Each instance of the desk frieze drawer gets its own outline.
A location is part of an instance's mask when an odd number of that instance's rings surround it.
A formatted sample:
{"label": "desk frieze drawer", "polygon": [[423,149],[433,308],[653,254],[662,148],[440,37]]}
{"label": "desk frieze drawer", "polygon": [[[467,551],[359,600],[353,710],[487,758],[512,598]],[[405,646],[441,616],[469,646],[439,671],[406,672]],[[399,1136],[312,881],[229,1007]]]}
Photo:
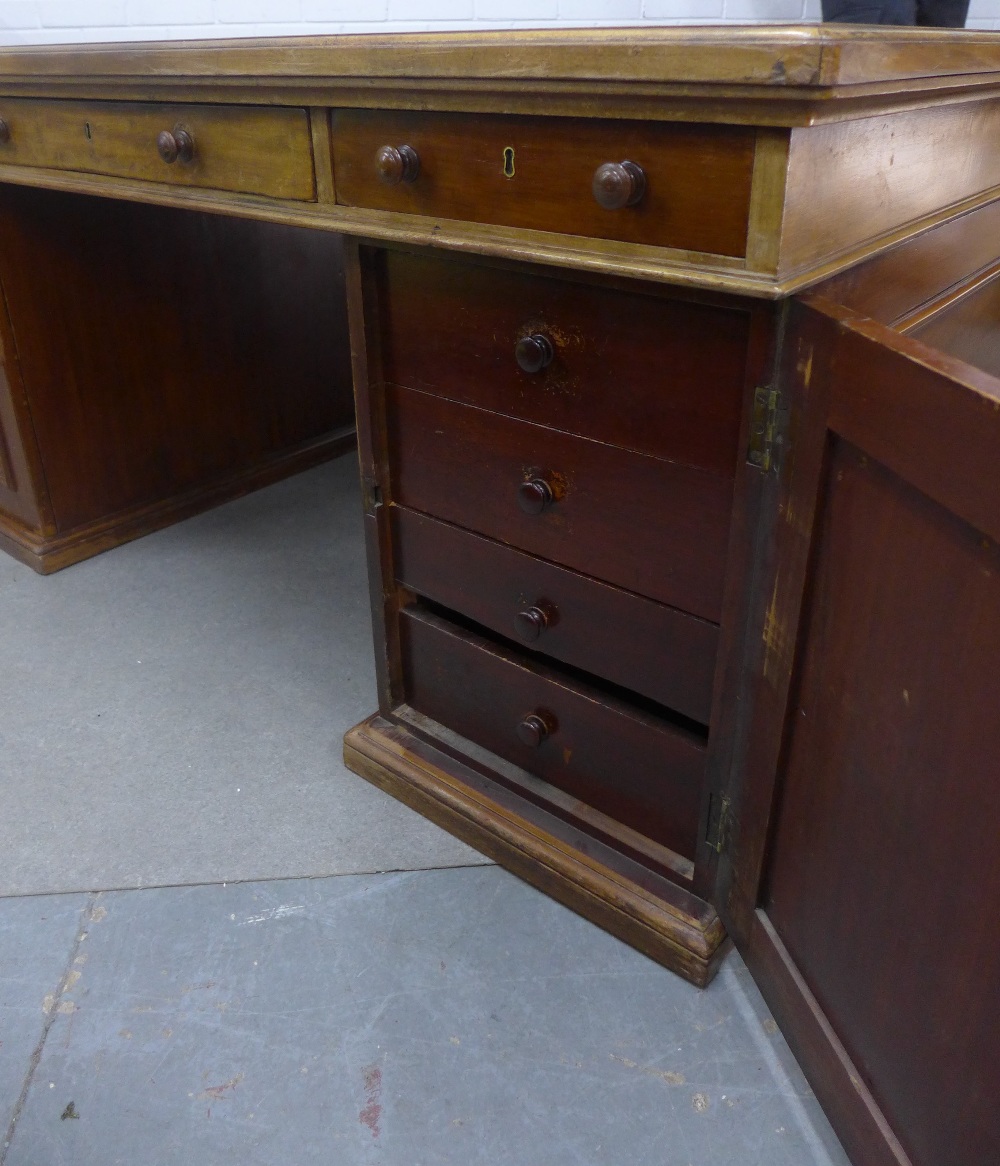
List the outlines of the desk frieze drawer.
{"label": "desk frieze drawer", "polygon": [[246,193],[303,201],[316,198],[309,117],[305,109],[53,100],[0,99],[0,164],[12,164]]}
{"label": "desk frieze drawer", "polygon": [[379,305],[383,328],[383,369],[386,380],[563,431],[732,476],[735,470],[750,328],[749,311],[668,296],[658,289],[639,291],[542,276],[522,269],[432,254],[389,250],[379,254]]}
{"label": "desk frieze drawer", "polygon": [[706,752],[705,740],[560,675],[423,610],[408,607],[399,616],[406,699],[412,708],[614,820],[688,859],[694,857]]}
{"label": "desk frieze drawer", "polygon": [[566,434],[418,391],[387,385],[386,400],[392,500],[710,621],[719,622],[733,490],[732,478]]}
{"label": "desk frieze drawer", "polygon": [[740,258],[746,254],[755,134],[750,127],[414,111],[334,110],[331,125],[338,202],[345,205],[660,246]]}
{"label": "desk frieze drawer", "polygon": [[457,612],[496,633],[554,659],[634,691],[704,725],[709,721],[718,634],[716,625],[560,567],[443,522],[396,506],[392,507],[393,555],[397,580],[409,590]]}

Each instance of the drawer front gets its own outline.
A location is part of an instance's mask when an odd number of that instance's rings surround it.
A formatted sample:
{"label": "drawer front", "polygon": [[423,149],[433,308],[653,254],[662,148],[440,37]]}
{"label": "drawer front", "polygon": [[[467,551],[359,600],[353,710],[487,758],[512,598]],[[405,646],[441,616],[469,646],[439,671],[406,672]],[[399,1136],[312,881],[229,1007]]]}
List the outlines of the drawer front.
{"label": "drawer front", "polygon": [[[714,622],[719,622],[733,488],[732,479],[561,433],[417,391],[386,386],[392,500]],[[522,486],[534,489],[543,482],[555,500],[538,514],[522,511]]]}
{"label": "drawer front", "polygon": [[[534,275],[520,270],[422,253],[380,252],[379,305],[382,323],[384,376],[392,382],[608,443],[732,475],[735,467],[746,370],[750,315],[745,311]],[[551,360],[533,372],[521,369],[517,356],[529,363],[539,350],[517,345],[525,338],[540,336],[551,346]]]}
{"label": "drawer front", "polygon": [[[483,115],[415,111],[337,110],[330,124],[339,204],[660,246],[737,257],[745,256],[755,135],[753,128],[669,123]],[[626,160],[640,165],[645,175],[645,193],[636,204],[609,211],[597,203],[591,188],[597,167]],[[380,176],[375,157],[383,146],[414,149],[420,163],[414,180],[387,185]]]}
{"label": "drawer front", "polygon": [[[184,186],[205,187],[300,200],[314,200],[315,191],[309,118],[304,109],[10,99],[0,98],[0,115],[9,129],[9,141],[0,145],[0,163],[5,163],[101,174]],[[162,130],[174,133],[182,128],[194,142],[190,160],[180,157],[169,163],[160,156],[157,141]]]}
{"label": "drawer front", "polygon": [[[704,741],[564,680],[556,672],[531,666],[524,660],[435,617],[411,608],[401,613],[400,628],[406,698],[415,709],[621,823],[688,858],[693,858],[705,762]],[[522,738],[522,724],[528,717],[540,717],[549,732],[534,745]]]}
{"label": "drawer front", "polygon": [[416,593],[452,609],[507,638],[524,642],[528,647],[638,693],[705,725],[709,719],[718,634],[716,625],[602,583],[437,520],[395,506],[391,508],[396,579]]}

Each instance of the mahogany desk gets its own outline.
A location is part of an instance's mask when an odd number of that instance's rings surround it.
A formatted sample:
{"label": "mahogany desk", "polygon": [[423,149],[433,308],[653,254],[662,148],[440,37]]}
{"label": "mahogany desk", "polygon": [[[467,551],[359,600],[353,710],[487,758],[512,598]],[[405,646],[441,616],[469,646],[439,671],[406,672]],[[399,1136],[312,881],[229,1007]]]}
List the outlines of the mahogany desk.
{"label": "mahogany desk", "polygon": [[733,936],[857,1165],[992,1166],[1000,1159],[998,978],[1000,673],[1000,43],[990,34],[795,28],[550,32],[15,50],[0,54],[0,318],[7,380],[0,398],[3,545],[47,570],[343,446],[351,415],[341,392],[339,236],[346,237],[346,279],[381,706],[344,744],[350,766],[695,983],[707,983]]}

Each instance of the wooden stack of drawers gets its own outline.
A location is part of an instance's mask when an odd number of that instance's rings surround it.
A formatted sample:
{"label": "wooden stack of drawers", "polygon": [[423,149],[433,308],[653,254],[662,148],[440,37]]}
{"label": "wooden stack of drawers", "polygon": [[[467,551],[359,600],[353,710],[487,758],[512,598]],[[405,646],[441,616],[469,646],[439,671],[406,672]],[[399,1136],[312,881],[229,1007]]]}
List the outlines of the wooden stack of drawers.
{"label": "wooden stack of drawers", "polygon": [[[700,839],[707,813],[706,759],[743,407],[748,397],[754,314],[744,301],[678,289],[417,249],[355,249],[354,340],[373,566],[384,672],[380,714],[347,738],[348,764],[699,983],[708,981],[721,954],[722,934],[713,910],[698,896]],[[737,252],[746,239],[753,138],[740,128],[591,123],[562,145],[552,121],[353,111],[334,115],[333,140],[339,198],[370,205],[660,243]],[[602,165],[627,153],[641,158],[641,195],[612,210],[600,205],[592,185]],[[422,754],[419,776],[384,754],[395,747]],[[553,874],[557,853],[590,868]],[[711,216],[695,205],[699,191],[721,208]],[[514,831],[518,855],[496,841],[502,831]],[[460,809],[444,804],[450,794],[479,800]],[[608,883],[599,893],[580,891],[591,877]],[[637,914],[649,933],[635,936]]]}

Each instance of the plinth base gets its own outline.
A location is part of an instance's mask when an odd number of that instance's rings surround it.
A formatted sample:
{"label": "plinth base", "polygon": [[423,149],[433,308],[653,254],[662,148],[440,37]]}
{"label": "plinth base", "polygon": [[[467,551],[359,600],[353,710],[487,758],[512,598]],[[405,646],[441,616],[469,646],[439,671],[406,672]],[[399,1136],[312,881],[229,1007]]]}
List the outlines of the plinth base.
{"label": "plinth base", "polygon": [[405,803],[539,889],[701,988],[711,981],[730,944],[715,909],[690,892],[621,855],[418,736],[408,728],[376,714],[346,733],[343,757],[348,768]]}
{"label": "plinth base", "polygon": [[29,527],[10,515],[0,512],[0,549],[44,576],[269,485],[354,450],[356,446],[355,429],[350,426],[215,481],[194,487],[184,492],[99,519],[65,533],[51,534]]}

